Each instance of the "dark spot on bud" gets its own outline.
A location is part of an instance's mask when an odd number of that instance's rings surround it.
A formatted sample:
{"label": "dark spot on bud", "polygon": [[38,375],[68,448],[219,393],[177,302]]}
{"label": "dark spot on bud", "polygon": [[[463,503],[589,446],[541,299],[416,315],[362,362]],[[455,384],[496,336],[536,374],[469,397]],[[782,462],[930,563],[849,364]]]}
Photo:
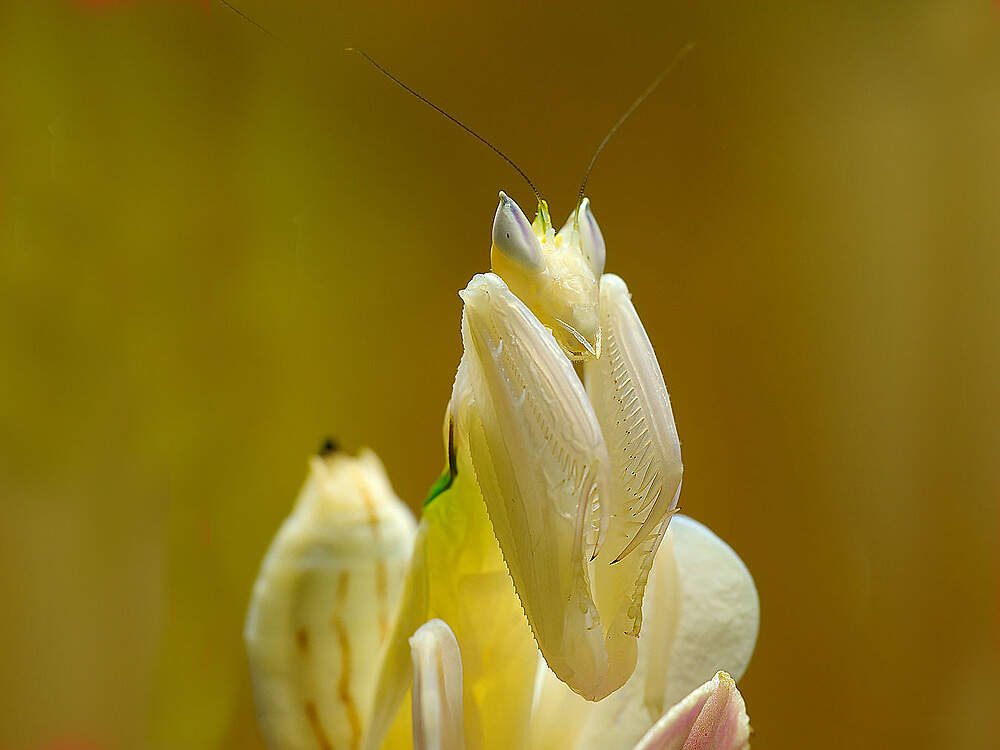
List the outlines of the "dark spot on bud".
{"label": "dark spot on bud", "polygon": [[325,458],[338,452],[341,449],[338,443],[333,437],[325,437],[321,443],[318,451],[318,455]]}
{"label": "dark spot on bud", "polygon": [[303,654],[308,652],[309,648],[309,634],[307,629],[304,626],[299,628],[296,634],[296,642],[299,649]]}

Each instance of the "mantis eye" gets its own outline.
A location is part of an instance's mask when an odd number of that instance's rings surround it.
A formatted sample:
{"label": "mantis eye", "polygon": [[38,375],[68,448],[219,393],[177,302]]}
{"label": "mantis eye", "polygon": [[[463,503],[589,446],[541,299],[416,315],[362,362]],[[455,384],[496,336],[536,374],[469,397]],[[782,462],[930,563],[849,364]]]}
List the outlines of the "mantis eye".
{"label": "mantis eye", "polygon": [[493,248],[511,260],[530,270],[540,270],[543,266],[541,247],[528,219],[516,203],[501,191],[499,205],[495,216],[492,233]]}
{"label": "mantis eye", "polygon": [[589,198],[584,198],[579,209],[579,227],[581,248],[589,264],[598,278],[603,274],[606,258],[606,252],[604,239],[596,220],[591,212]]}

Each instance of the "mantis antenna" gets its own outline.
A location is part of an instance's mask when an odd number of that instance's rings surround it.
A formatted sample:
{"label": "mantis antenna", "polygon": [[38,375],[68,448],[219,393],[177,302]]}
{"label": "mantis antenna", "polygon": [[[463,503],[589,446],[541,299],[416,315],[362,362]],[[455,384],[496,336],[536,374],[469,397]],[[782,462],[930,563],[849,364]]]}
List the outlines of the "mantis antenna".
{"label": "mantis antenna", "polygon": [[577,207],[582,203],[587,182],[598,157],[610,140],[624,123],[633,113],[656,89],[669,74],[694,47],[695,42],[688,42],[675,56],[668,66],[662,70],[649,86],[639,95],[606,134],[592,156],[584,175],[578,194]]}
{"label": "mantis antenna", "polygon": [[219,0],[219,3],[233,12],[244,20],[258,29],[273,39],[278,39],[272,32],[241,10],[225,0]]}
{"label": "mantis antenna", "polygon": [[377,70],[406,91],[426,104],[443,116],[460,127],[468,133],[491,149],[517,171],[520,176],[526,181],[538,201],[542,202],[541,196],[534,184],[524,171],[508,156],[496,146],[459,120],[415,90],[390,72],[364,51],[356,48],[349,47],[344,50],[356,53],[362,57]]}
{"label": "mantis antenna", "polygon": [[[397,77],[364,51],[358,48],[348,47],[344,50],[358,54],[377,70],[406,91],[464,130],[489,148],[509,164],[526,182],[541,205],[542,197],[533,182],[521,168],[506,154],[499,148],[458,119],[434,103]],[[247,14],[225,0],[218,0],[221,4],[258,29],[273,39],[278,39],[274,34]]]}

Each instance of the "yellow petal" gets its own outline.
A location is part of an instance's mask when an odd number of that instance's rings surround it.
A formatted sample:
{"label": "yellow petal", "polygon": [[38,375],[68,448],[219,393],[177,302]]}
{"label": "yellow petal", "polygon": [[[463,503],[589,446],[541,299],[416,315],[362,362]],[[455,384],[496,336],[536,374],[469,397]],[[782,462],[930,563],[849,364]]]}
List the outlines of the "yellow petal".
{"label": "yellow petal", "polygon": [[409,724],[409,708],[401,702],[410,678],[407,637],[427,618],[439,618],[447,622],[462,645],[463,665],[465,734],[468,747],[484,750],[524,746],[537,663],[537,650],[495,538],[472,468],[467,444],[450,441],[455,431],[446,424],[445,434],[454,473],[440,483],[443,488],[425,505],[399,616],[379,682],[377,705],[367,748],[376,748],[389,722],[393,721],[390,738],[400,740]]}

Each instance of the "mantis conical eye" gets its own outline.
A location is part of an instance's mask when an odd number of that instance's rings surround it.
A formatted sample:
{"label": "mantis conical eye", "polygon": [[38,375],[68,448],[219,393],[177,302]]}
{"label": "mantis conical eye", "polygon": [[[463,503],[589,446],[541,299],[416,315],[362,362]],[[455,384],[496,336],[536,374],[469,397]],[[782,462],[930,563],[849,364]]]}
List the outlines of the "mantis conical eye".
{"label": "mantis conical eye", "polygon": [[596,220],[591,212],[589,198],[584,198],[579,209],[579,228],[581,248],[589,264],[597,277],[601,276],[604,270],[606,255],[604,239]]}
{"label": "mantis conical eye", "polygon": [[511,260],[530,270],[541,270],[543,263],[540,244],[526,216],[517,204],[504,193],[500,191],[500,200],[494,221],[492,234],[493,248]]}

